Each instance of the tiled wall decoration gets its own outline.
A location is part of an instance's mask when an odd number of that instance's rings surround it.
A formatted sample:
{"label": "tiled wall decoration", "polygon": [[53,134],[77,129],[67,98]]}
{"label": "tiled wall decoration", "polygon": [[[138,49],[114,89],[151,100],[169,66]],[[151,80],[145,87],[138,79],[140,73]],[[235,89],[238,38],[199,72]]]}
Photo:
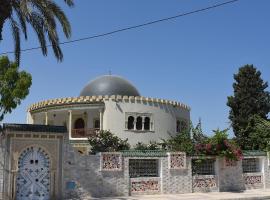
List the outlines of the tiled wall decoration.
{"label": "tiled wall decoration", "polygon": [[186,167],[186,153],[184,152],[172,152],[168,153],[168,159],[169,169],[185,169]]}
{"label": "tiled wall decoration", "polygon": [[248,185],[261,184],[262,182],[262,176],[260,175],[247,175],[249,176],[244,176],[244,181],[246,185]]}
{"label": "tiled wall decoration", "polygon": [[147,178],[131,178],[131,193],[159,193],[160,191],[160,181],[159,179]]}
{"label": "tiled wall decoration", "polygon": [[193,181],[193,188],[210,188],[217,187],[217,185],[216,178],[214,177],[201,177],[199,178],[194,178]]}
{"label": "tiled wall decoration", "polygon": [[118,152],[104,152],[100,153],[100,161],[101,171],[117,171],[122,170],[122,154]]}

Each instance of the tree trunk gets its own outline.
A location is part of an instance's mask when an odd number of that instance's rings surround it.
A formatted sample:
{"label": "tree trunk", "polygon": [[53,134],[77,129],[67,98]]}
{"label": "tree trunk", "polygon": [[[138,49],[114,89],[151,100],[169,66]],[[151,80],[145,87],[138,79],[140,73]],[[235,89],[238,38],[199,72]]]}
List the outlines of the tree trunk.
{"label": "tree trunk", "polygon": [[1,0],[0,7],[0,40],[2,40],[2,33],[4,24],[7,19],[11,16],[12,12],[12,8],[11,3],[12,5],[11,1],[13,0]]}

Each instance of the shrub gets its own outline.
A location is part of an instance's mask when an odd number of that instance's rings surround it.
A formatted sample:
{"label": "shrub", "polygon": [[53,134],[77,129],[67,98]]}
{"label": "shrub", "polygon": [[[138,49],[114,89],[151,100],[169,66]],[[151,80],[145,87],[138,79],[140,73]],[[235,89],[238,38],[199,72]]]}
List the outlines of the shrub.
{"label": "shrub", "polygon": [[146,150],[157,150],[161,149],[160,146],[161,145],[155,142],[150,142],[150,144],[146,144],[141,142],[139,142],[135,145],[134,149],[137,150],[143,150],[141,151]]}
{"label": "shrub", "polygon": [[94,137],[88,138],[89,143],[91,146],[91,151],[92,153],[101,152],[106,152],[117,151],[126,150],[130,149],[130,146],[128,142],[128,139],[124,140],[114,135],[114,134],[107,130],[100,130],[96,137]]}

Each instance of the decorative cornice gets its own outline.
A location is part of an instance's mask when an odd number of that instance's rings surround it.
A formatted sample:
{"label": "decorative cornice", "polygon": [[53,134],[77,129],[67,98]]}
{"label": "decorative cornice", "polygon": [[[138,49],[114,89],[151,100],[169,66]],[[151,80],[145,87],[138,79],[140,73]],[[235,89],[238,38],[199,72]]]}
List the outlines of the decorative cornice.
{"label": "decorative cornice", "polygon": [[183,108],[190,111],[190,107],[182,103],[174,101],[161,99],[157,98],[152,98],[140,96],[130,96],[112,95],[110,96],[106,95],[104,96],[84,96],[76,97],[60,98],[47,100],[35,103],[31,105],[30,106],[27,111],[32,112],[47,108],[56,106],[77,105],[89,104],[98,103],[102,103],[109,100],[113,101],[117,101],[134,102],[134,101],[139,102],[159,103],[164,104],[171,105],[177,107]]}

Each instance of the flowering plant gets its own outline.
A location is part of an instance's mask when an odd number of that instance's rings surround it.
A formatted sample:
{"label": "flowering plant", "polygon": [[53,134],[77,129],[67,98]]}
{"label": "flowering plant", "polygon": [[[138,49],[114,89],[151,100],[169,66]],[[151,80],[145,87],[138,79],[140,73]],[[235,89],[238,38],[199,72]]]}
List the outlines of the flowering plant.
{"label": "flowering plant", "polygon": [[203,155],[212,155],[217,156],[224,157],[229,160],[241,160],[242,158],[242,152],[241,150],[232,139],[228,139],[227,129],[220,131],[222,130],[216,129],[218,130],[214,130],[214,136],[211,137],[206,139],[201,143],[199,143],[195,144],[195,150],[196,154]]}

